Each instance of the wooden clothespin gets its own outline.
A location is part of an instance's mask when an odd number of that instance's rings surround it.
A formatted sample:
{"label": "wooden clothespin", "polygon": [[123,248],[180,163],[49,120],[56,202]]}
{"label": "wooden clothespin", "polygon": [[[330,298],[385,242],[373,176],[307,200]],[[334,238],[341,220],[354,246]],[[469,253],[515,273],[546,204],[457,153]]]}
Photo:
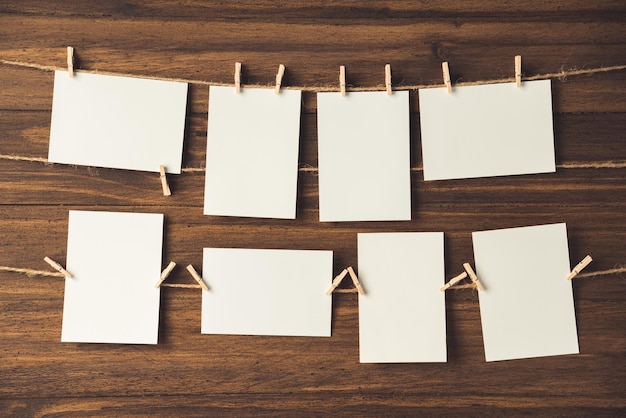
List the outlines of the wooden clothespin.
{"label": "wooden clothespin", "polygon": [[347,269],[350,276],[355,286],[358,291],[358,293],[362,295],[365,294],[364,290],[357,277],[352,267],[348,267]]}
{"label": "wooden clothespin", "polygon": [[388,95],[392,95],[392,88],[391,69],[390,64],[386,64],[385,67],[385,79],[386,91]]}
{"label": "wooden clothespin", "polygon": [[476,286],[479,291],[484,291],[485,289],[484,287],[477,277],[476,274],[469,263],[464,263],[463,266],[465,270],[469,276],[472,281]]}
{"label": "wooden clothespin", "polygon": [[276,76],[276,80],[275,93],[277,96],[280,92],[281,85],[282,83],[282,79],[284,75],[285,70],[285,66],[281,63],[279,66],[278,72]]}
{"label": "wooden clothespin", "polygon": [[468,277],[468,276],[467,272],[463,272],[453,278],[443,286],[440,289],[442,292],[448,289],[464,279]]}
{"label": "wooden clothespin", "polygon": [[350,275],[352,281],[355,287],[359,294],[365,294],[364,290],[357,277],[352,267],[347,267],[346,269],[342,270],[342,272],[334,278],[330,288],[326,291],[326,295],[332,294],[334,290],[338,287],[342,280],[348,275]]}
{"label": "wooden clothespin", "polygon": [[62,274],[67,278],[72,278],[72,275],[66,270],[58,263],[49,258],[50,257],[44,256],[44,261],[57,271]]}
{"label": "wooden clothespin", "polygon": [[240,62],[236,62],[235,65],[235,76],[234,74],[235,90],[238,95],[241,91],[241,71],[242,65]]}
{"label": "wooden clothespin", "polygon": [[571,280],[577,275],[588,265],[593,261],[592,257],[588,254],[582,261],[575,266],[567,277],[567,280]]}
{"label": "wooden clothespin", "polygon": [[452,87],[450,74],[448,62],[443,62],[442,65],[443,77],[444,83],[447,88],[448,93],[452,93]]}
{"label": "wooden clothespin", "polygon": [[333,292],[339,285],[346,275],[348,275],[348,270],[344,269],[340,274],[335,277],[332,283],[330,288],[327,290],[325,294],[328,295],[332,294]]}
{"label": "wooden clothespin", "polygon": [[209,289],[208,287],[202,278],[197,272],[191,264],[186,267],[188,271],[196,281],[204,290],[208,291]]}
{"label": "wooden clothespin", "polygon": [[74,48],[71,46],[67,46],[67,59],[68,73],[70,78],[74,78]]}
{"label": "wooden clothespin", "polygon": [[516,85],[517,87],[521,87],[522,69],[521,59],[521,55],[516,55],[515,58],[515,73]]}
{"label": "wooden clothespin", "polygon": [[155,284],[155,288],[159,288],[163,282],[167,279],[172,271],[175,267],[176,263],[172,261],[170,261],[170,262],[166,268],[161,273],[159,281]]}
{"label": "wooden clothespin", "polygon": [[345,66],[340,66],[340,77],[339,75],[340,87],[341,95],[346,97],[346,83]]}
{"label": "wooden clothespin", "polygon": [[160,165],[159,170],[160,174],[160,178],[162,186],[163,194],[165,196],[171,196],[171,192],[168,184],[165,171],[165,167],[164,165]]}

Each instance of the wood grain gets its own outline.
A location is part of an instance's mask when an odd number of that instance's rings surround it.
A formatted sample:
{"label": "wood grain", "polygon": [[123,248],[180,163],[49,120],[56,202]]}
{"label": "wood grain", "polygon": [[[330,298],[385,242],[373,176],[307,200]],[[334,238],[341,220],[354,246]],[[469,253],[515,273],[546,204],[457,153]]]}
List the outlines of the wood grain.
{"label": "wood grain", "polygon": [[[477,294],[472,289],[447,293],[448,364],[358,364],[358,310],[356,294],[334,294],[332,338],[216,336],[200,334],[200,291],[192,289],[163,288],[159,345],[153,346],[60,343],[63,296],[63,280],[0,272],[0,416],[321,416],[438,415],[505,416],[616,416],[626,413],[626,281],[623,274],[573,280],[581,355],[486,363],[484,359]],[[441,84],[441,60],[449,61],[453,80],[472,81],[514,76],[513,56],[522,54],[525,75],[626,64],[626,4],[622,1],[504,1],[495,6],[483,0],[427,2],[381,1],[304,2],[116,1],[103,2],[45,1],[0,2],[0,58],[64,67],[66,45],[75,46],[78,68],[231,83],[234,61],[244,63],[243,83],[273,85],[278,63],[287,67],[282,86],[337,86],[339,66],[345,64],[349,86],[383,87],[385,63],[392,64],[394,85]],[[552,174],[483,179],[424,182],[422,176],[417,94],[412,93],[412,222],[319,223],[316,171],[299,173],[297,220],[291,221],[202,216],[204,175],[201,171],[167,177],[174,196],[163,197],[158,174],[19,161],[0,161],[0,265],[45,269],[44,255],[65,263],[68,209],[156,212],[165,214],[164,267],[170,259],[179,263],[168,282],[194,283],[181,265],[201,266],[201,249],[205,246],[334,250],[335,274],[348,265],[356,266],[356,233],[371,231],[445,231],[447,278],[462,272],[462,263],[473,260],[471,231],[567,221],[572,265],[589,253],[595,258],[588,271],[607,270],[626,263],[626,168],[579,168],[584,165],[626,160],[626,71],[553,79],[553,101],[558,171]],[[0,65],[0,154],[47,157],[52,93],[52,73]],[[193,84],[189,95],[183,166],[199,168],[204,166],[209,88]],[[300,167],[317,168],[316,94],[303,93]]]}

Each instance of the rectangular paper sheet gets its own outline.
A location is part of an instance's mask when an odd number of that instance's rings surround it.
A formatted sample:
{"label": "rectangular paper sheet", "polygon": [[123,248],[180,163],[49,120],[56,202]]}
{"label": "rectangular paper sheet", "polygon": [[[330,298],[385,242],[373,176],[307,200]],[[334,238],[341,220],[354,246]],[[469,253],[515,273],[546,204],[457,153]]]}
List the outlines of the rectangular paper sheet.
{"label": "rectangular paper sheet", "polygon": [[204,248],[203,277],[209,287],[209,291],[203,290],[201,333],[206,334],[221,334],[330,337],[331,331],[332,297],[324,295],[332,280],[333,266],[332,251],[306,250],[279,250]]}
{"label": "rectangular paper sheet", "polygon": [[454,87],[452,93],[448,93],[446,88],[419,89],[419,98],[422,150],[425,180],[455,179],[553,172],[556,170],[553,131],[551,89],[550,80],[524,81],[519,88],[515,83]]}
{"label": "rectangular paper sheet", "polygon": [[444,235],[440,232],[421,233],[358,233],[358,267],[359,279],[364,288],[365,294],[359,296],[359,331],[360,363],[371,363],[447,362],[446,342],[445,293],[439,290],[445,281],[444,262]]}
{"label": "rectangular paper sheet", "polygon": [[55,71],[48,161],[58,163],[159,172],[159,165],[164,165],[169,173],[180,173],[182,157],[187,94],[187,83],[94,74],[78,72],[71,79],[66,71]]}
{"label": "rectangular paper sheet", "polygon": [[572,282],[566,279],[570,271],[566,224],[556,224],[474,232],[473,241],[477,275],[486,290],[478,292],[486,360],[493,361],[579,353],[572,287]]}
{"label": "rectangular paper sheet", "polygon": [[295,219],[297,187],[301,91],[283,90],[277,96],[273,89],[243,88],[238,95],[233,87],[211,86],[209,94],[209,113],[208,120],[204,214],[211,215]]}
{"label": "rectangular paper sheet", "polygon": [[74,277],[65,281],[65,289],[62,332],[62,342],[145,344],[158,344],[160,289],[154,287],[160,278],[163,235],[163,214],[148,214],[108,212],[69,211],[67,269]]}
{"label": "rectangular paper sheet", "polygon": [[345,97],[338,93],[318,93],[318,135],[319,199],[320,221],[366,221],[411,220],[411,210],[409,107],[408,92],[399,91],[389,95],[385,92],[349,92]]}

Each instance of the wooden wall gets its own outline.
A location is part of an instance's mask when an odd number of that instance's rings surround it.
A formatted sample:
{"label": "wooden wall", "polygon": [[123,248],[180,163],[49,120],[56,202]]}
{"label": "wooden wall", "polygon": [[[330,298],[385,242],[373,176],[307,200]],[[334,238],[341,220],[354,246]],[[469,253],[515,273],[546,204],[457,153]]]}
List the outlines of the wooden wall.
{"label": "wooden wall", "polygon": [[[472,289],[447,294],[448,364],[358,364],[358,301],[354,294],[334,294],[332,338],[263,337],[200,335],[200,290],[163,289],[159,345],[153,346],[60,343],[63,280],[0,272],[0,416],[162,415],[173,416],[475,415],[616,416],[626,412],[626,277],[617,273],[573,281],[581,355],[485,363],[477,295]],[[279,63],[288,67],[283,86],[337,87],[339,65],[346,65],[349,86],[380,87],[384,82],[384,65],[391,62],[394,86],[441,83],[441,61],[449,61],[453,80],[474,81],[513,77],[513,55],[522,54],[525,76],[626,64],[626,4],[622,1],[449,1],[257,1],[237,2],[206,1],[0,1],[0,59],[64,67],[66,45],[74,45],[80,69],[231,83],[235,60],[244,63],[243,83],[272,85]],[[553,106],[558,170],[551,174],[467,180],[424,182],[421,170],[412,171],[412,222],[319,223],[316,170],[300,171],[296,221],[211,217],[202,215],[204,175],[198,171],[169,177],[173,196],[163,198],[157,174],[0,159],[0,265],[45,269],[44,254],[65,263],[68,209],[157,212],[166,214],[164,260],[201,267],[203,246],[334,250],[335,274],[350,264],[356,267],[356,233],[371,231],[445,231],[447,278],[460,273],[462,262],[473,261],[471,231],[567,221],[572,264],[589,254],[595,258],[588,271],[609,270],[626,264],[626,70],[553,79]],[[53,78],[49,71],[0,64],[0,155],[47,157]],[[204,164],[207,126],[208,86],[190,86],[183,166],[200,168]],[[303,101],[300,167],[317,167],[316,94],[307,91]],[[417,92],[411,92],[412,167],[421,167]],[[179,266],[170,281],[190,284],[191,277]],[[103,260],[103,268],[112,268],[116,260]]]}

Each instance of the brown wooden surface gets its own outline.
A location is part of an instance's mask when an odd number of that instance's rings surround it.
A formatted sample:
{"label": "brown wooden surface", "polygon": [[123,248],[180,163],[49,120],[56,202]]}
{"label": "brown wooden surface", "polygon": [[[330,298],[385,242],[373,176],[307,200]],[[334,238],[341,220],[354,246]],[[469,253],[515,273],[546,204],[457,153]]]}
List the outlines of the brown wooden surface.
{"label": "brown wooden surface", "polygon": [[[626,409],[626,278],[621,274],[573,281],[581,355],[485,363],[477,296],[471,289],[447,293],[448,360],[446,364],[358,364],[358,304],[355,294],[333,295],[333,334],[331,339],[200,335],[200,291],[163,288],[159,345],[153,346],[60,343],[63,296],[63,279],[30,277],[0,271],[0,416],[176,415],[183,416],[418,415],[621,415]],[[272,84],[279,63],[288,67],[283,86],[337,86],[339,65],[346,65],[349,86],[383,86],[385,63],[391,63],[394,84],[441,83],[441,61],[449,60],[453,79],[471,81],[513,76],[513,55],[522,54],[525,75],[626,64],[626,4],[621,1],[503,1],[494,6],[485,1],[281,2],[262,0],[246,2],[162,1],[54,2],[1,0],[0,5],[0,59],[65,66],[65,45],[75,46],[79,68],[231,83],[235,60],[244,63],[243,83]],[[462,272],[462,262],[473,261],[471,231],[567,221],[572,265],[589,253],[595,258],[588,271],[607,270],[626,263],[626,168],[575,168],[582,164],[626,161],[626,71],[553,80],[554,116],[558,171],[552,174],[424,183],[421,170],[412,172],[412,222],[318,223],[317,177],[314,172],[300,172],[296,221],[203,217],[203,172],[169,176],[173,197],[162,197],[158,174],[0,160],[0,265],[47,269],[43,255],[65,263],[68,209],[165,212],[164,267],[169,260],[201,267],[201,251],[204,246],[333,250],[336,274],[348,265],[356,266],[356,233],[368,231],[445,231],[447,278]],[[0,70],[0,154],[47,157],[53,76],[50,72],[1,65]],[[204,166],[208,87],[191,85],[183,162],[186,167]],[[300,165],[316,167],[316,102],[314,93],[304,93]],[[412,166],[421,166],[417,94],[412,92]],[[178,266],[170,280],[175,283],[192,283],[184,269]]]}

